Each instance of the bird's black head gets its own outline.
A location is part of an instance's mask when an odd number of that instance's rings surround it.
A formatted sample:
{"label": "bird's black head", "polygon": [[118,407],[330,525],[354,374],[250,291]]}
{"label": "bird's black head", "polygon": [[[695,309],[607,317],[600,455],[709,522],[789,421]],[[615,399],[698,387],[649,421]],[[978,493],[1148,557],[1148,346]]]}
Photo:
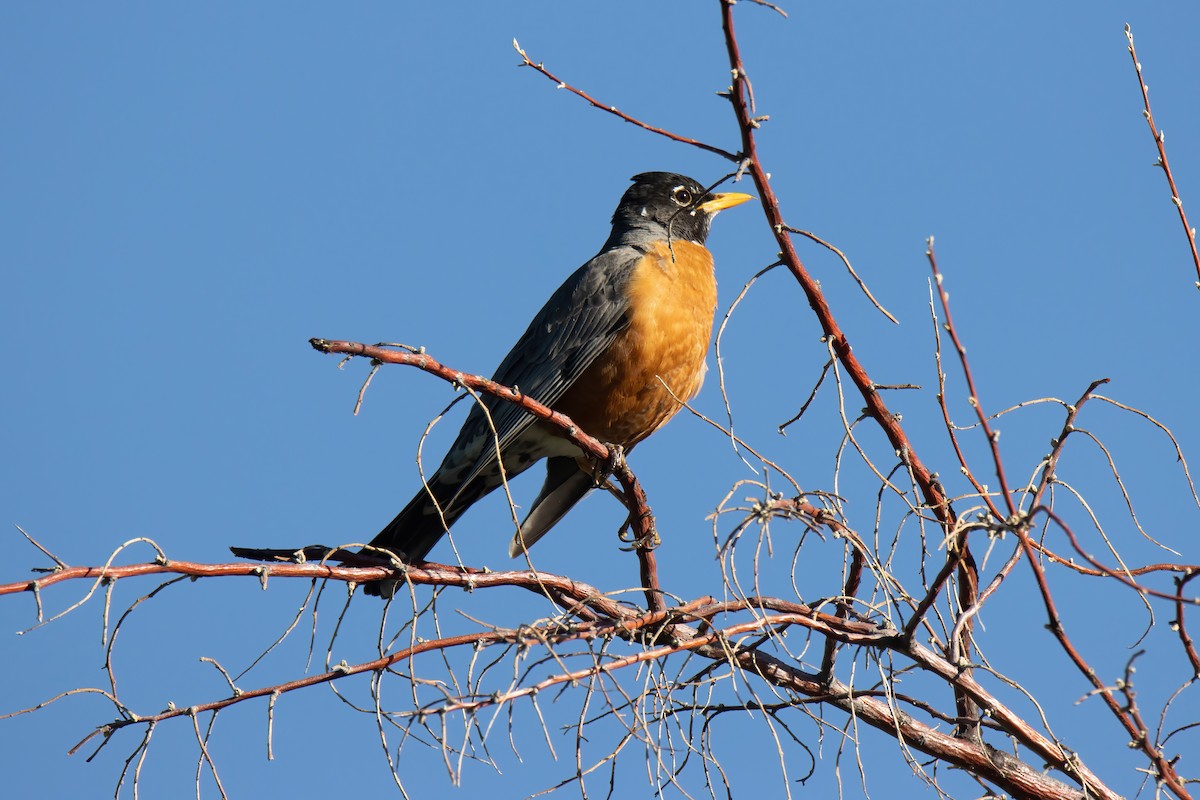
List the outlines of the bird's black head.
{"label": "bird's black head", "polygon": [[624,194],[613,216],[613,238],[626,238],[625,234],[691,241],[700,244],[704,244],[713,217],[721,210],[751,199],[750,195],[738,193],[712,194],[695,180],[679,174],[664,172],[648,172],[633,176],[633,183]]}

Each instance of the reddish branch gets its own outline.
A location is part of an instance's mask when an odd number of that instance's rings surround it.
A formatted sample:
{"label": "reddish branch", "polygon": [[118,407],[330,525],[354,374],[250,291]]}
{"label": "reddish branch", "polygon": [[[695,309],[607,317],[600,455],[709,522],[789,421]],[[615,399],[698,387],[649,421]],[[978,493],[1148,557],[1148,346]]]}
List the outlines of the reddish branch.
{"label": "reddish branch", "polygon": [[[1049,552],[1028,534],[1028,527],[1022,527],[1016,532],[1035,576],[1048,618],[1048,627],[1065,653],[1130,736],[1132,746],[1140,750],[1154,767],[1157,779],[1179,797],[1189,797],[1183,780],[1176,770],[1176,761],[1167,757],[1159,743],[1150,737],[1149,730],[1136,703],[1132,682],[1132,659],[1125,680],[1115,688],[1105,684],[1071,641],[1058,616],[1044,571],[1034,554]],[[1105,380],[1093,382],[1073,405],[1068,406],[1068,412],[1062,431],[1055,441],[1033,498],[1030,516],[1044,512],[1068,538],[1075,551],[1094,568],[1088,572],[1119,581],[1142,595],[1174,600],[1176,611],[1174,625],[1195,675],[1200,675],[1200,661],[1183,621],[1185,604],[1197,602],[1185,600],[1181,591],[1191,575],[1200,574],[1197,567],[1186,565],[1153,565],[1137,570],[1115,570],[1101,563],[1083,548],[1069,525],[1048,507],[1040,505],[1043,496],[1055,479],[1055,470],[1067,438],[1074,429],[1074,423],[1080,409]],[[1132,575],[1158,571],[1163,567],[1183,574],[1177,579],[1175,594],[1156,591],[1133,580]]]}
{"label": "reddish branch", "polygon": [[[1047,506],[1039,506],[1034,508],[1030,515],[1044,514],[1050,517],[1067,538],[1075,552],[1094,568],[1084,573],[1102,576],[1115,580],[1145,596],[1174,601],[1178,600],[1178,594],[1159,591],[1132,580],[1131,575],[1165,571],[1177,572],[1183,575],[1189,575],[1200,569],[1200,565],[1194,565],[1181,563],[1168,565],[1150,565],[1146,567],[1130,569],[1110,567],[1104,564],[1086,550],[1067,522]],[[1049,553],[1044,545],[1038,544],[1035,549],[1041,553]],[[1193,605],[1200,604],[1200,600],[1193,599],[1183,601]],[[1063,561],[1060,556],[1056,560]]]}
{"label": "reddish branch", "polygon": [[[383,670],[428,651],[501,643],[550,646],[568,641],[616,637],[633,641],[649,635],[654,647],[574,671],[565,670],[538,683],[502,694],[466,701],[449,699],[445,704],[409,712],[420,717],[505,703],[545,688],[688,651],[720,663],[731,663],[776,685],[835,706],[922,752],[968,770],[1018,796],[1080,799],[1082,793],[1054,780],[1020,760],[979,743],[946,734],[898,711],[888,698],[859,693],[827,675],[813,675],[760,650],[737,645],[739,637],[800,626],[847,645],[891,649],[964,692],[1003,729],[1053,767],[1081,782],[1095,798],[1117,797],[1078,761],[1038,732],[949,660],[885,628],[838,614],[828,614],[801,603],[765,597],[716,602],[709,598],[662,611],[639,612],[602,595],[597,589],[561,576],[525,570],[495,573],[429,565],[407,568],[407,578],[414,583],[477,589],[515,585],[536,591],[551,586],[561,598],[603,616],[564,626],[560,620],[513,630],[490,630],[420,642],[382,657],[276,685],[237,691],[223,699],[164,711],[155,715],[124,717],[99,727],[86,741],[100,734],[107,740],[119,729],[136,724],[151,725],[172,718],[214,712],[254,698],[273,697],[350,676]],[[42,586],[72,579],[107,577],[113,579],[149,574],[284,576],[355,581],[387,575],[385,568],[352,568],[313,564],[213,565],[165,560],[161,563],[102,568],[67,568],[38,580]],[[752,618],[716,627],[716,616],[749,612]],[[29,583],[0,585],[0,594],[29,589]],[[697,620],[709,622],[702,630],[685,623]]]}
{"label": "reddish branch", "polygon": [[1193,579],[1200,576],[1200,566],[1177,578],[1176,583],[1177,592],[1175,605],[1176,613],[1176,618],[1172,621],[1172,625],[1180,639],[1191,665],[1194,678],[1200,678],[1200,656],[1186,627],[1184,613],[1185,605],[1188,601],[1183,597],[1183,592],[1187,584]]}
{"label": "reddish branch", "polygon": [[[834,706],[921,752],[965,770],[1017,797],[1062,798],[1117,797],[1074,755],[1036,730],[976,682],[968,657],[972,616],[978,605],[977,573],[968,546],[969,527],[958,520],[940,483],[919,458],[902,427],[856,357],[819,287],[800,259],[756,148],[755,133],[763,119],[754,116],[753,98],[733,26],[733,0],[719,0],[732,80],[729,97],[741,135],[740,155],[649,125],[568,85],[514,45],[526,65],[597,108],[648,131],[734,161],[753,178],[784,262],[804,291],[833,351],[865,401],[867,414],[881,427],[950,542],[946,560],[903,632],[857,618],[851,611],[867,558],[858,536],[828,511],[800,499],[770,501],[765,510],[794,513],[845,536],[853,549],[842,598],[834,615],[779,598],[755,597],[719,602],[707,597],[673,608],[666,608],[654,561],[655,528],[644,491],[619,452],[579,430],[570,419],[507,386],[450,369],[423,353],[342,341],[311,340],[316,349],[416,367],[446,380],[515,404],[559,431],[588,455],[612,468],[630,513],[649,610],[640,612],[605,596],[595,588],[563,577],[526,570],[491,572],[426,563],[403,568],[403,578],[414,584],[472,588],[513,586],[545,594],[566,611],[565,618],[512,630],[492,629],[426,641],[372,660],[277,685],[234,693],[225,699],[144,717],[119,719],[95,731],[106,739],[122,727],[219,710],[252,698],[271,697],[357,674],[380,672],[425,652],[495,644],[554,646],[569,641],[617,638],[648,645],[638,651],[571,671],[565,667],[539,682],[492,695],[448,698],[441,704],[407,712],[417,718],[502,705],[548,688],[687,652],[751,673],[801,698]],[[1149,737],[1129,677],[1116,688],[1106,687],[1072,643],[1061,624],[1039,553],[1063,562],[1029,535],[1008,485],[996,437],[981,405],[964,349],[955,331],[932,247],[929,254],[948,331],[958,353],[979,425],[987,438],[1006,511],[996,507],[970,471],[956,441],[960,461],[994,518],[986,524],[1013,529],[1021,545],[1004,574],[1022,553],[1032,568],[1053,635],[1153,766],[1156,781],[1180,797],[1189,797],[1173,763]],[[1057,782],[1018,758],[993,749],[976,736],[942,732],[897,709],[897,695],[854,689],[834,677],[832,665],[837,643],[892,652],[953,687],[958,708],[954,721],[962,728],[977,727],[980,714],[1044,763],[1075,780],[1084,791]],[[162,559],[154,564],[60,568],[34,580],[0,585],[0,595],[39,590],[68,579],[112,580],[150,574],[271,576],[359,582],[397,576],[391,567],[324,563],[354,554],[321,550],[321,563],[200,564]],[[913,634],[957,571],[960,615],[945,654],[920,646]],[[827,639],[820,673],[814,674],[758,648],[795,625]],[[1131,580],[1132,570],[1112,570],[1088,557],[1095,574],[1118,578],[1141,593],[1170,598],[1176,606],[1176,627],[1194,671],[1200,672],[1200,658],[1184,626],[1185,586],[1199,572],[1177,564],[1142,568],[1181,571],[1174,594],[1154,592]],[[1078,410],[1099,384],[1093,384],[1072,407],[1035,490],[1030,512],[1047,514],[1066,532],[1076,550],[1083,553],[1068,527],[1039,501],[1054,480],[1054,470]],[[1194,232],[1186,221],[1129,33],[1130,52],[1138,72],[1148,121],[1200,275]],[[717,618],[732,614],[751,615],[730,621]],[[948,716],[927,708],[935,722]]]}
{"label": "reddish branch", "polygon": [[[1136,72],[1144,106],[1143,114],[1147,122],[1155,142],[1159,156],[1155,165],[1162,168],[1170,189],[1172,201],[1176,208],[1187,237],[1198,278],[1200,278],[1200,253],[1197,248],[1195,229],[1189,223],[1170,167],[1165,148],[1165,134],[1156,125],[1148,97],[1148,87],[1144,80],[1141,64],[1137,56],[1130,26],[1126,24],[1125,31],[1129,45],[1128,49]],[[1200,279],[1195,284],[1200,289]]]}
{"label": "reddish branch", "polygon": [[853,351],[847,337],[838,324],[819,284],[807,270],[794,247],[776,195],[758,155],[755,133],[760,124],[754,117],[747,98],[747,78],[733,24],[733,1],[721,0],[723,27],[733,81],[730,98],[741,134],[744,163],[755,184],[765,213],[781,252],[781,258],[798,282],[833,349],[866,403],[866,410],[881,428],[902,460],[910,468],[927,504],[948,531],[954,528],[954,522],[948,499],[914,449],[897,416],[886,406],[880,393]]}
{"label": "reddish branch", "polygon": [[949,296],[944,287],[944,277],[938,267],[931,237],[928,243],[926,255],[933,273],[937,293],[945,322],[945,329],[955,348],[969,392],[968,401],[974,411],[979,424],[988,442],[996,475],[1000,485],[1000,492],[1005,501],[1007,513],[1002,513],[992,504],[991,499],[986,493],[980,492],[980,499],[987,504],[994,517],[998,520],[1013,518],[1017,510],[1010,490],[998,444],[998,433],[992,430],[989,419],[983,408],[969,362],[966,356],[966,350],[959,337],[950,312]]}
{"label": "reddish branch", "polygon": [[[925,505],[932,510],[955,546],[951,548],[941,574],[920,606],[916,616],[918,621],[931,606],[951,573],[959,572],[959,604],[963,610],[973,609],[977,596],[977,571],[967,545],[967,526],[959,526],[942,487],[914,450],[897,417],[891,413],[851,347],[815,281],[807,271],[794,248],[777,199],[756,150],[755,133],[761,121],[753,116],[750,90],[733,25],[733,0],[721,0],[723,27],[733,80],[729,95],[742,137],[742,166],[753,178],[781,252],[781,257],[800,284],[838,358],[865,401],[867,412],[879,425],[909,470],[924,499]],[[997,525],[1016,523],[1016,509],[1008,485],[996,439],[980,404],[968,362],[950,320],[944,293],[940,289],[940,274],[931,252],[930,262],[939,281],[939,292],[951,336],[961,360],[972,403],[989,443],[1008,513],[991,506]],[[966,690],[965,684],[974,681],[964,669],[953,682],[959,691],[960,715],[975,715],[977,704],[994,714],[994,708],[981,703],[977,693]],[[1050,763],[1079,778],[1078,763],[1053,744],[1047,750],[1034,746]],[[572,90],[583,99],[668,138],[701,146],[695,142],[643,124],[593,100],[583,92]],[[961,638],[952,644],[952,650],[965,660],[971,631],[968,618],[956,628]],[[528,65],[562,85],[561,81],[522,55]],[[1032,559],[1030,538],[1021,531],[1027,558]],[[1093,792],[1102,791],[1086,777],[1080,781]],[[852,574],[846,588],[857,582]],[[1000,783],[1023,793],[1016,786]]]}
{"label": "reddish branch", "polygon": [[853,353],[816,281],[807,271],[794,247],[767,174],[758,157],[754,134],[762,121],[753,116],[747,98],[748,91],[745,70],[733,28],[732,9],[736,3],[731,0],[721,0],[725,37],[733,78],[733,85],[729,97],[733,106],[742,138],[742,152],[738,155],[648,124],[612,106],[599,102],[585,92],[567,84],[540,64],[532,61],[520,47],[515,47],[523,60],[523,65],[532,68],[594,106],[655,134],[714,153],[741,165],[749,171],[760,194],[761,202],[787,265],[802,287],[836,353],[867,403],[867,410],[880,426],[907,466],[911,469],[928,505],[948,530],[953,528],[953,517],[947,497],[914,451],[898,419],[886,406],[862,364]]}
{"label": "reddish branch", "polygon": [[371,358],[374,362],[413,366],[451,383],[493,396],[518,406],[559,431],[588,455],[609,469],[621,484],[633,531],[635,548],[639,557],[641,578],[649,608],[656,611],[666,609],[659,583],[655,556],[652,551],[658,541],[654,520],[645,492],[620,451],[610,447],[582,431],[566,416],[521,393],[518,388],[504,386],[482,376],[466,374],[445,366],[422,350],[398,350],[378,345],[314,338],[309,343],[318,351]]}
{"label": "reddish branch", "polygon": [[1031,507],[1039,505],[1046,492],[1054,482],[1058,463],[1064,451],[1065,444],[1069,436],[1075,429],[1075,422],[1082,407],[1090,399],[1097,388],[1108,383],[1110,379],[1104,378],[1092,382],[1073,405],[1067,407],[1068,412],[1059,436],[1053,440],[1051,452],[1042,471],[1041,477],[1031,502]]}
{"label": "reddish branch", "polygon": [[584,100],[594,107],[615,116],[628,123],[671,140],[696,147],[736,163],[740,161],[740,157],[721,148],[651,125],[620,110],[615,106],[601,103],[586,92],[568,84],[549,71],[543,64],[533,62],[514,38],[513,47],[523,60],[522,66],[532,68],[556,84],[558,88],[565,89]]}
{"label": "reddish branch", "polygon": [[936,515],[945,533],[956,545],[947,556],[960,571],[960,603],[963,608],[971,608],[977,595],[977,571],[948,499],[941,485],[919,457],[896,415],[886,405],[876,383],[871,380],[840,327],[818,283],[807,270],[795,249],[777,197],[770,183],[768,173],[758,157],[755,132],[759,126],[748,99],[748,82],[734,28],[732,0],[721,0],[722,23],[733,82],[729,96],[741,132],[744,163],[758,190],[762,206],[773,231],[783,261],[801,286],[834,352],[866,403],[865,410],[881,428],[922,493],[925,505]]}
{"label": "reddish branch", "polygon": [[1106,705],[1131,738],[1131,744],[1145,754],[1156,771],[1155,779],[1180,798],[1190,797],[1182,779],[1175,770],[1175,760],[1167,758],[1160,748],[1150,740],[1145,729],[1141,726],[1130,708],[1122,704],[1116,696],[1114,689],[1106,684],[1074,645],[1065,630],[1051,592],[1045,571],[1038,559],[1027,529],[1017,528],[1015,532],[1025,553],[1026,559],[1034,575],[1047,617],[1047,628],[1056,639],[1060,647]]}
{"label": "reddish branch", "polygon": [[357,582],[381,580],[392,575],[390,567],[348,567],[318,563],[295,563],[261,564],[236,563],[214,564],[172,560],[163,560],[158,562],[116,566],[69,566],[53,570],[36,579],[0,584],[0,596],[40,590],[65,581],[86,579],[101,580],[114,580],[148,575],[169,574],[202,577],[235,576],[256,576],[264,579],[270,576],[341,580]]}
{"label": "reddish branch", "polygon": [[[836,320],[819,284],[807,270],[794,247],[790,232],[768,174],[758,155],[755,133],[761,123],[753,115],[751,92],[734,27],[733,12],[735,0],[720,0],[724,36],[733,82],[728,96],[735,114],[742,139],[743,164],[755,183],[764,212],[770,224],[783,261],[801,286],[834,352],[866,403],[865,410],[882,430],[922,493],[925,505],[936,515],[948,541],[947,564],[955,569],[959,575],[958,598],[962,610],[974,606],[978,593],[978,570],[968,547],[967,528],[958,524],[948,498],[931,471],[919,457],[896,415],[886,405],[876,383],[871,380]],[[960,641],[950,643],[952,650],[966,660],[970,651],[971,625],[969,621],[962,629]],[[964,717],[975,716],[975,711],[964,701],[959,714]]]}
{"label": "reddish branch", "polygon": [[[1179,797],[1189,797],[1183,781],[1175,770],[1175,764],[1149,736],[1136,706],[1120,702],[1113,687],[1107,685],[1070,639],[1058,613],[1044,568],[1036,557],[1040,548],[1029,534],[1029,519],[1036,513],[1048,514],[1065,533],[1076,551],[1096,570],[1148,596],[1177,600],[1177,595],[1160,592],[1139,585],[1120,570],[1111,570],[1085,551],[1065,522],[1046,506],[1034,506],[1025,516],[1019,515],[1006,477],[996,435],[978,397],[968,360],[950,315],[948,299],[931,244],[927,254],[934,274],[945,320],[945,327],[957,351],[970,393],[970,403],[990,446],[993,463],[1008,513],[1004,526],[1018,536],[1021,550],[1032,571],[1048,618],[1048,628],[1070,661],[1090,684],[1129,735],[1133,746],[1142,751],[1154,768],[1158,781]],[[1035,491],[1035,503],[1054,480],[1054,470],[1061,455],[1064,440],[1073,429],[1073,423],[1080,407],[1106,379],[1090,385],[1074,406],[1069,407],[1067,420],[1043,472],[1040,484]],[[1000,514],[987,496],[980,494],[995,518],[1000,519]],[[972,615],[978,609],[972,604],[962,605]],[[948,571],[945,567],[937,580],[944,580]],[[1015,559],[1005,566],[1005,573],[1015,565]],[[978,487],[963,461],[964,470]],[[955,447],[961,461],[962,455],[955,441]],[[1132,700],[1132,692],[1125,696]]]}

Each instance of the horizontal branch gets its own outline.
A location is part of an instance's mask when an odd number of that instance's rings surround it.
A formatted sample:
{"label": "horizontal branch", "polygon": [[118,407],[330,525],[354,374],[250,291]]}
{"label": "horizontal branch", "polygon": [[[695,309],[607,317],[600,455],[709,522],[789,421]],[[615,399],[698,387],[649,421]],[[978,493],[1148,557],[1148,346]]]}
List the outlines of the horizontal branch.
{"label": "horizontal branch", "polygon": [[[707,598],[663,611],[642,612],[603,595],[594,587],[565,576],[527,570],[488,572],[428,564],[405,568],[405,579],[414,584],[480,589],[509,586],[552,592],[601,616],[564,627],[560,620],[513,630],[490,630],[426,641],[376,659],[279,684],[235,692],[231,697],[103,725],[92,735],[110,735],[121,727],[217,710],[254,698],[282,694],[348,676],[378,671],[422,653],[465,645],[555,643],[611,637],[656,643],[652,648],[633,655],[606,669],[642,663],[686,651],[717,661],[730,663],[773,684],[831,704],[919,750],[968,769],[1009,788],[1039,786],[1039,796],[1075,798],[1081,795],[1065,786],[1047,795],[1046,786],[1055,782],[1012,756],[1001,756],[985,744],[942,733],[905,715],[885,700],[864,695],[760,651],[735,644],[739,637],[797,625],[845,644],[891,650],[965,692],[1005,730],[1054,767],[1079,779],[1098,797],[1116,797],[1075,759],[1027,725],[1018,715],[940,655],[905,639],[892,629],[815,610],[804,604],[767,596],[717,602]],[[79,579],[112,580],[156,574],[179,574],[199,577],[240,576],[266,579],[271,576],[357,581],[395,577],[387,567],[349,567],[317,563],[207,564],[163,559],[158,562],[106,567],[66,567],[32,581],[0,585],[0,596]],[[715,627],[715,616],[751,612],[752,618]],[[512,698],[532,694],[534,687],[522,687]],[[704,629],[688,623],[705,620]]]}

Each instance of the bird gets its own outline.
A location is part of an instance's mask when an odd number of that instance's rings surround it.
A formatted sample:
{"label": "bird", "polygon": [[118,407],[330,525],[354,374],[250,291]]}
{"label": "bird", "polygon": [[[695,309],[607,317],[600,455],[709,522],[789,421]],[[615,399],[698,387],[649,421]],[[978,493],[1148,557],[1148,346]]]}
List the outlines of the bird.
{"label": "bird", "polygon": [[[554,292],[495,371],[492,379],[568,416],[581,431],[627,452],[671,419],[700,390],[718,297],[712,256],[705,244],[715,214],[753,198],[739,192],[713,193],[694,179],[670,171],[635,174],[613,213],[611,233],[601,248]],[[575,505],[597,485],[596,471],[577,446],[518,406],[488,395],[475,403],[439,467],[399,514],[368,545],[391,553],[406,563],[420,563],[470,506],[541,459],[547,462],[545,482],[510,544],[509,556],[518,557],[548,532]],[[389,596],[388,580],[365,586],[368,594]]]}

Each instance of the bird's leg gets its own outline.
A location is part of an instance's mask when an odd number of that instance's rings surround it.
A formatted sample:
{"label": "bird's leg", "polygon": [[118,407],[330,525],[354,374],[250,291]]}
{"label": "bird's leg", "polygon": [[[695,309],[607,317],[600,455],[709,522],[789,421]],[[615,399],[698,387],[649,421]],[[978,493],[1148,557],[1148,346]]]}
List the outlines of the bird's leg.
{"label": "bird's leg", "polygon": [[[625,489],[625,504],[630,514],[618,535],[630,542],[638,558],[641,583],[646,595],[648,609],[654,612],[666,612],[666,598],[660,586],[654,549],[661,543],[645,493],[625,461],[625,448],[609,445],[609,457],[608,470],[609,474],[615,473]],[[625,533],[631,526],[633,531],[631,536]]]}
{"label": "bird's leg", "polygon": [[[630,511],[628,516],[617,532],[617,536],[620,541],[628,542],[632,550],[639,551],[643,549],[653,549],[662,544],[662,538],[659,534],[659,529],[654,526],[654,515],[648,511],[637,513]],[[643,534],[631,534],[629,528],[642,528],[641,522],[645,521],[650,520],[649,531]]]}
{"label": "bird's leg", "polygon": [[[595,482],[595,486],[605,490],[628,508],[627,498],[625,493],[612,478],[613,474],[619,469],[627,467],[625,459],[625,449],[619,445],[606,442],[605,445],[608,450],[609,456],[607,460],[593,459],[591,469]],[[624,543],[635,544],[634,539],[628,532],[634,521],[631,511],[617,532],[618,539]]]}
{"label": "bird's leg", "polygon": [[[618,538],[638,550],[648,550],[656,547],[662,542],[653,523],[653,515],[647,506],[639,511],[633,510],[628,494],[618,489],[611,479],[612,475],[622,473],[631,478],[625,455],[626,449],[620,445],[605,443],[609,453],[607,461],[596,461],[597,467],[595,473],[598,487],[603,487],[620,500],[629,510],[629,516],[618,531]],[[645,502],[644,495],[636,485],[636,478],[633,497],[640,496],[643,506]],[[630,527],[635,529],[637,533],[630,534]]]}
{"label": "bird's leg", "polygon": [[[610,478],[619,470],[626,467],[625,450],[621,445],[605,442],[605,446],[608,451],[608,459],[592,459],[592,472],[596,488],[606,488],[611,485]],[[616,489],[614,485],[609,491]]]}

